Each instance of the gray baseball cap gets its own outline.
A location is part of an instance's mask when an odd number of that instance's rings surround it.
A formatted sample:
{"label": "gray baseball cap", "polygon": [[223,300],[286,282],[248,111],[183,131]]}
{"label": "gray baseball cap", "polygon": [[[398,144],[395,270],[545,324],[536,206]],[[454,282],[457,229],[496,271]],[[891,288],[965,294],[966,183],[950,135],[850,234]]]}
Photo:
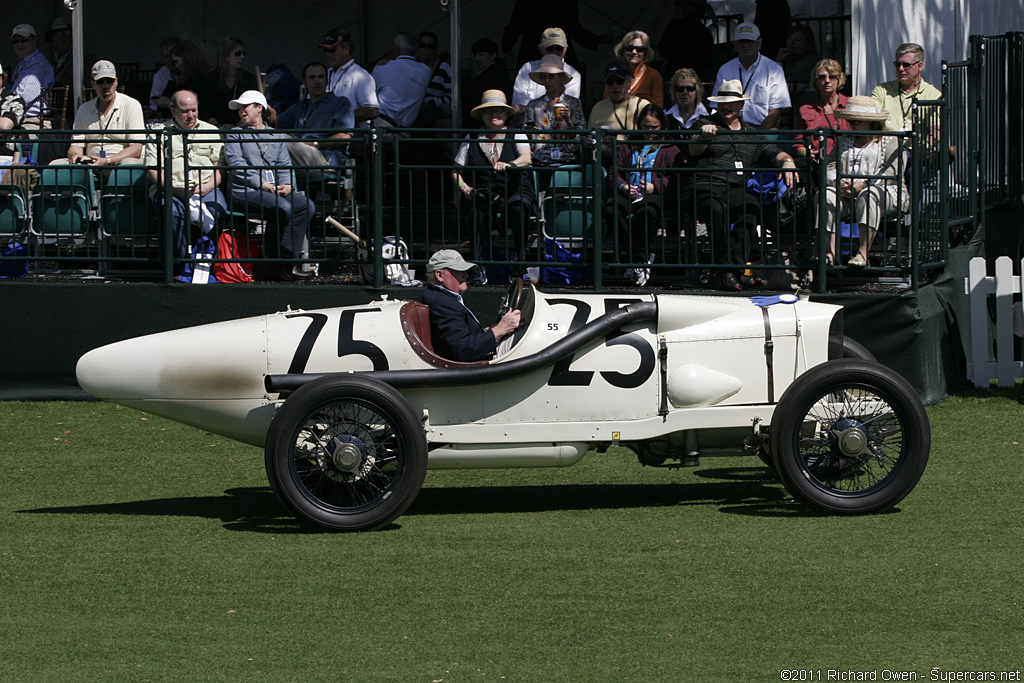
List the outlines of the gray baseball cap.
{"label": "gray baseball cap", "polygon": [[445,270],[468,271],[477,265],[466,261],[458,251],[450,249],[445,249],[438,251],[431,256],[427,265],[427,272],[430,273],[439,270]]}

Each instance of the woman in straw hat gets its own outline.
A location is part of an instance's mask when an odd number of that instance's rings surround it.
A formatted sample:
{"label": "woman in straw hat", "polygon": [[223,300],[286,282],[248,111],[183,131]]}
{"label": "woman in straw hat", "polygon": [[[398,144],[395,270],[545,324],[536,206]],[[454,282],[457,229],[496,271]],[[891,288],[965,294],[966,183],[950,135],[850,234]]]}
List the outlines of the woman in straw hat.
{"label": "woman in straw hat", "polygon": [[[523,127],[549,130],[586,128],[586,120],[580,100],[567,94],[565,89],[572,77],[564,71],[562,58],[554,54],[548,54],[541,59],[538,67],[530,75],[531,80],[544,86],[546,90],[544,95],[531,101],[526,105]],[[532,151],[534,165],[545,166],[554,166],[579,163],[580,153],[578,144],[566,144],[573,136],[552,137],[545,133],[540,133],[532,137],[539,142],[534,143]],[[561,137],[561,142],[556,142]]]}
{"label": "woman in straw hat", "polygon": [[[482,121],[484,127],[480,133],[468,136],[460,146],[455,158],[455,164],[462,168],[452,172],[452,178],[465,202],[469,205],[477,235],[479,259],[488,260],[505,260],[516,246],[525,243],[521,238],[526,218],[535,212],[535,192],[528,173],[517,171],[531,165],[531,150],[526,136],[519,133],[512,135],[506,129],[508,117],[516,112],[508,103],[505,93],[499,90],[488,90],[483,93],[481,104],[473,108],[470,116]],[[499,226],[498,217],[504,219]]]}
{"label": "woman in straw hat", "polygon": [[839,143],[839,161],[830,163],[827,171],[829,184],[825,189],[827,210],[826,229],[829,233],[829,242],[826,252],[826,262],[833,263],[836,257],[836,224],[840,215],[852,215],[859,226],[859,248],[846,264],[852,267],[865,267],[868,262],[868,250],[883,220],[892,213],[909,211],[910,205],[909,194],[903,181],[906,159],[898,138],[873,134],[882,130],[889,113],[872,98],[865,96],[853,96],[847,101],[845,109],[834,112],[835,116],[849,122],[856,135],[843,136]]}
{"label": "woman in straw hat", "polygon": [[[712,239],[712,256],[715,263],[743,265],[758,243],[756,229],[760,221],[761,201],[746,189],[747,174],[742,169],[774,166],[783,169],[780,173],[789,188],[796,183],[795,164],[791,156],[769,142],[758,130],[742,121],[739,116],[745,102],[750,99],[739,80],[726,80],[721,83],[717,95],[707,98],[718,106],[714,116],[699,119],[700,136],[684,149],[692,166],[712,172],[685,173],[682,210],[693,210],[698,220],[707,225]],[[736,269],[722,270],[721,284],[724,289],[734,291],[756,284],[748,275],[739,276]],[[725,134],[718,144],[706,144],[720,134]]]}

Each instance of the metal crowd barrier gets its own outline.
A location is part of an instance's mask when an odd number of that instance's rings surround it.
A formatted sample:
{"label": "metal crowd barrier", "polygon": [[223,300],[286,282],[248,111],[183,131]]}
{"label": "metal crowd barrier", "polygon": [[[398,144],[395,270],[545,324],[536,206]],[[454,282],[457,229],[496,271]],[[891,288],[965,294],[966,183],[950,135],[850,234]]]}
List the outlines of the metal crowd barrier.
{"label": "metal crowd barrier", "polygon": [[[343,165],[324,167],[288,165],[290,184],[313,204],[304,243],[287,254],[277,250],[288,221],[274,201],[262,207],[240,202],[258,190],[250,188],[232,198],[231,173],[275,171],[266,164],[219,168],[227,212],[217,216],[214,254],[200,253],[201,211],[176,244],[171,202],[153,201],[154,192],[172,197],[170,144],[183,142],[188,160],[204,141],[181,131],[146,131],[153,165],[93,169],[86,166],[38,167],[39,185],[24,190],[25,220],[0,223],[0,238],[25,241],[30,251],[23,258],[40,271],[70,267],[99,274],[147,274],[167,280],[200,262],[294,268],[367,274],[371,285],[385,285],[383,248],[362,252],[325,220],[329,215],[375,246],[398,240],[408,245],[408,256],[398,255],[400,262],[420,271],[437,248],[456,248],[485,267],[488,281],[498,285],[531,273],[546,284],[577,284],[597,289],[631,284],[624,276],[628,268],[650,268],[658,286],[699,286],[712,283],[729,265],[714,257],[730,234],[721,226],[709,225],[693,189],[737,170],[710,170],[684,165],[662,170],[670,179],[658,224],[647,214],[628,221],[641,235],[629,245],[629,233],[616,229],[627,209],[613,201],[616,186],[610,179],[639,169],[614,162],[622,142],[601,130],[562,131],[546,141],[572,162],[556,168],[532,166],[506,172],[509,183],[486,189],[489,166],[458,166],[453,160],[460,144],[479,130],[351,130],[359,155]],[[889,277],[916,285],[925,269],[941,268],[949,246],[942,233],[948,214],[949,153],[946,145],[931,141],[922,127],[937,119],[930,112],[912,133],[895,133],[910,152],[909,170],[900,163],[913,199],[911,212],[884,222],[876,241],[880,248],[868,268],[854,272],[839,263],[829,266],[819,259],[814,269],[814,287],[823,292],[834,278]],[[803,200],[757,201],[756,231],[743,235],[742,269],[778,288],[804,284],[814,255],[821,257],[824,216],[816,215],[814,188],[826,185],[824,170],[801,167]],[[788,152],[800,131],[773,131],[771,143]],[[722,133],[710,145],[763,144]],[[690,133],[664,131],[664,144],[687,145]],[[743,182],[757,172],[772,180],[777,167],[742,168]],[[210,172],[215,169],[186,160],[184,174]],[[453,175],[457,170],[475,192],[461,193]],[[855,248],[855,238],[848,234],[840,238],[841,250]],[[159,189],[150,177],[163,170],[164,184]],[[515,130],[534,141],[538,130]],[[822,138],[837,134],[824,129],[811,133]],[[266,146],[270,138],[239,143]],[[943,112],[949,109],[941,102],[926,106]],[[228,250],[221,243],[222,233],[232,237]],[[944,137],[953,124],[943,121],[940,132]]]}

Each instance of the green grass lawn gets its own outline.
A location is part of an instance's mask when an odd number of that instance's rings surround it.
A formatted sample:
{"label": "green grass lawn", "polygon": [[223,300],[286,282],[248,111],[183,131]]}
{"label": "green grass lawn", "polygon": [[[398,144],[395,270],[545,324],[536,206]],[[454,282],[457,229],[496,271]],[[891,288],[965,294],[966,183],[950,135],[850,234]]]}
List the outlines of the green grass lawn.
{"label": "green grass lawn", "polygon": [[266,484],[262,451],[135,411],[101,403],[0,403],[0,681],[236,680],[275,681],[778,681],[782,669],[862,671],[908,671],[933,681],[931,670],[1013,671],[1024,667],[1024,476],[1024,409],[1009,391],[951,398],[928,411],[933,431],[931,461],[918,487],[890,514],[856,518],[816,517],[794,502],[756,458],[705,459],[699,469],[643,469],[626,449],[591,455],[569,469],[432,472],[413,507],[386,531],[364,534],[308,533],[285,514]]}

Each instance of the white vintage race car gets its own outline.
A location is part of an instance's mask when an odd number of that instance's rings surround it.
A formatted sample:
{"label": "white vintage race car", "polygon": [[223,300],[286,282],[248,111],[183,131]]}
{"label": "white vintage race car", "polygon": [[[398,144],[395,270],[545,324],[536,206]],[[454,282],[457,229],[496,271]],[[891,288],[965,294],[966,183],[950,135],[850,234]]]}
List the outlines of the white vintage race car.
{"label": "white vintage race car", "polygon": [[842,308],[791,295],[745,298],[714,296],[545,294],[520,281],[509,289],[503,306],[522,309],[523,318],[510,349],[491,362],[459,363],[440,358],[432,349],[426,305],[384,298],[364,305],[309,311],[295,310],[172,331],[123,341],[93,350],[79,360],[76,377],[91,394],[264,448],[268,478],[282,503],[299,518],[327,530],[366,530],[384,527],[409,508],[421,487],[427,468],[559,467],[574,464],[590,451],[621,445],[634,449],[643,465],[676,467],[696,463],[701,455],[759,455],[772,466],[793,497],[819,511],[844,515],[889,510],[913,489],[926,466],[931,433],[924,408],[908,383],[842,335]]}

